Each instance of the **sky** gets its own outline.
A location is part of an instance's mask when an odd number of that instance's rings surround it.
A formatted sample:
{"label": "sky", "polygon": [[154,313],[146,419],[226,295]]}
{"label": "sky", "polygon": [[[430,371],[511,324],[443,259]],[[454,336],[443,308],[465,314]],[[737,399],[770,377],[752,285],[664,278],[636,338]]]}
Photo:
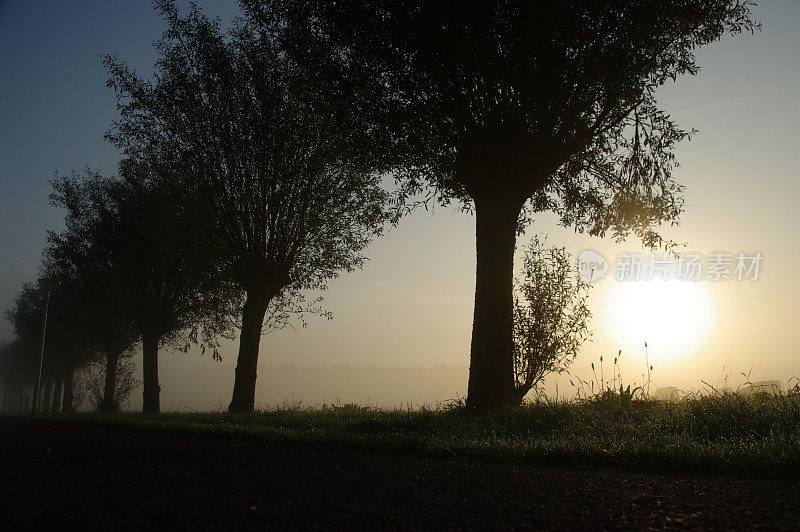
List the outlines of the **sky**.
{"label": "sky", "polygon": [[[657,95],[661,104],[681,127],[698,129],[692,140],[679,146],[676,180],[686,186],[686,209],[679,227],[663,229],[666,236],[686,245],[681,250],[704,261],[703,278],[716,253],[732,257],[732,275],[740,252],[747,259],[760,255],[758,279],[651,282],[617,280],[626,260],[651,260],[635,238],[622,243],[575,234],[550,215],[540,215],[519,242],[523,246],[535,233],[547,235],[547,243],[566,247],[576,258],[589,249],[604,258],[609,268],[605,278],[594,281],[590,299],[592,339],[584,345],[569,375],[547,380],[549,393],[573,394],[569,379],[592,379],[591,363],[603,356],[607,373],[609,361],[622,349],[620,364],[626,382],[642,384],[644,369],[651,363],[653,385],[694,389],[746,381],[800,377],[796,324],[800,322],[798,297],[800,164],[800,1],[763,0],[755,11],[764,28],[760,33],[728,37],[697,52],[701,73],[664,86]],[[465,394],[474,290],[474,218],[454,209],[435,208],[433,212],[417,211],[369,247],[365,269],[333,280],[325,298],[334,320],[311,319],[305,329],[267,333],[260,346],[258,404],[297,400],[309,402],[435,403]],[[112,52],[149,75],[155,56],[150,44],[165,27],[147,1],[46,1],[0,0],[0,309],[7,309],[23,282],[34,280],[48,231],[62,228],[64,213],[48,204],[49,180],[55,171],[67,172],[89,166],[113,174],[120,155],[102,137],[118,114],[100,62],[102,54]],[[224,343],[221,364],[194,352],[161,354],[162,405],[166,409],[219,407],[229,400],[236,354],[236,343]],[[200,1],[205,12],[228,20],[240,13],[234,1]],[[11,325],[0,319],[0,340],[11,337]]]}

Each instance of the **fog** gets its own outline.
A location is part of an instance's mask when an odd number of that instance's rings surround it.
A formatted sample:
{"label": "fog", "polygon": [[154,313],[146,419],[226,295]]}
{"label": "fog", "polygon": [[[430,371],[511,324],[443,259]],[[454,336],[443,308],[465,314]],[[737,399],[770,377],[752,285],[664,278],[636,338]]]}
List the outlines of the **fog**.
{"label": "fog", "polygon": [[[257,408],[296,406],[340,406],[351,403],[362,405],[397,408],[443,407],[451,401],[465,396],[468,370],[465,366],[402,367],[384,368],[373,366],[354,367],[345,365],[329,366],[311,366],[283,365],[279,366],[260,366],[257,387]],[[227,409],[233,384],[234,366],[226,363],[200,362],[182,357],[165,366],[160,375],[162,385],[161,402],[164,411],[214,411]],[[136,389],[126,408],[133,410],[141,409],[141,389]]]}

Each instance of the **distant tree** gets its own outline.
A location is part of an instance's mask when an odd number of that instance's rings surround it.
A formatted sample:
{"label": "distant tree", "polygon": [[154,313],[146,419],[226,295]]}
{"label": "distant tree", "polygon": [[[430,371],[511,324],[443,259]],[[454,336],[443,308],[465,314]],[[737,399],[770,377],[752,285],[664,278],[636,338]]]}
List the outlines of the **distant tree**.
{"label": "distant tree", "polygon": [[25,390],[33,386],[33,382],[36,372],[36,352],[18,338],[0,344],[0,380],[3,386],[3,412],[21,413],[24,409]]}
{"label": "distant tree", "polygon": [[[40,356],[42,360],[42,381],[44,393],[38,408],[43,411],[63,409],[68,412],[72,407],[72,392],[75,371],[90,362],[96,355],[96,350],[89,337],[89,332],[80,319],[80,310],[74,307],[74,301],[69,294],[61,291],[58,287],[49,290],[49,301],[46,287],[32,283],[24,283],[11,308],[7,310],[6,317],[12,323],[17,337],[31,359],[28,363],[35,367],[33,379],[29,384],[35,388],[38,377],[38,368]],[[45,340],[45,352],[41,352],[45,312],[47,308],[47,322]]]}
{"label": "distant tree", "polygon": [[53,182],[52,200],[55,205],[66,208],[68,217],[72,219],[71,231],[106,265],[110,294],[128,308],[135,328],[141,337],[143,357],[143,412],[160,412],[160,389],[158,377],[158,350],[163,346],[186,350],[191,343],[200,341],[216,350],[216,335],[226,333],[230,328],[229,312],[230,298],[206,253],[192,242],[201,237],[174,206],[170,191],[160,186],[161,181],[153,177],[147,168],[125,159],[120,166],[120,178],[107,178],[88,170],[81,176],[76,174],[56,178]]}
{"label": "distant tree", "polygon": [[117,366],[115,370],[115,386],[113,399],[110,408],[106,407],[108,400],[105,394],[105,387],[107,366],[99,361],[95,361],[82,369],[77,376],[76,382],[77,394],[81,402],[86,401],[92,410],[119,410],[127,404],[135,391],[143,383],[135,377],[136,367],[130,358],[120,357],[117,361]]}
{"label": "distant tree", "polygon": [[590,335],[588,325],[591,314],[586,303],[590,285],[582,281],[566,249],[562,247],[544,247],[544,243],[536,236],[526,248],[523,262],[522,275],[516,283],[514,303],[514,363],[515,391],[520,401],[550,373],[560,373],[566,370],[578,355],[581,345]]}
{"label": "distant tree", "polygon": [[675,144],[688,136],[657,105],[656,90],[669,80],[698,71],[693,51],[726,35],[756,29],[749,0],[579,1],[502,0],[458,3],[417,0],[347,0],[334,2],[241,0],[248,14],[269,30],[279,31],[287,48],[301,64],[314,65],[352,85],[350,104],[372,118],[376,138],[388,141],[373,148],[394,153],[398,176],[409,196],[430,187],[442,202],[457,201],[475,212],[477,257],[476,287],[467,406],[485,408],[515,401],[512,280],[515,236],[535,212],[553,211],[564,225],[599,237],[610,233],[618,240],[633,232],[649,247],[667,244],[657,232],[658,224],[676,223],[683,206],[682,187],[673,180]]}
{"label": "distant tree", "polygon": [[[19,382],[18,386],[24,388],[31,387],[34,397],[38,392],[40,399],[43,391],[38,388],[40,384],[44,384],[46,390],[50,372],[42,368],[42,377],[40,381],[39,364],[45,307],[45,294],[32,283],[24,283],[14,300],[10,308],[5,311],[5,317],[12,325],[15,335],[15,349],[10,351],[11,359],[11,365],[17,370],[24,368],[28,371],[23,371],[27,378],[25,382]],[[44,401],[36,407],[41,411],[45,410]]]}
{"label": "distant tree", "polygon": [[70,190],[78,196],[65,200],[59,197],[57,187],[52,200],[55,205],[64,206],[69,203],[65,220],[65,229],[60,232],[50,232],[43,259],[43,268],[48,278],[59,283],[58,292],[71,301],[75,319],[85,328],[92,344],[105,358],[106,367],[104,389],[104,399],[99,405],[99,409],[109,411],[116,409],[116,373],[120,358],[130,356],[139,336],[128,301],[121,298],[118,283],[119,277],[108,257],[99,246],[93,245],[90,229],[99,205],[104,209],[110,208],[109,199],[101,180],[85,182],[83,186]]}
{"label": "distant tree", "polygon": [[284,316],[288,310],[308,311],[301,294],[309,290],[323,290],[328,280],[363,264],[362,251],[386,221],[386,196],[372,167],[347,154],[367,152],[367,147],[357,143],[358,115],[340,104],[316,74],[299,69],[277,45],[270,34],[258,32],[240,20],[227,33],[193,6],[183,19],[173,1],[155,2],[170,26],[156,46],[159,56],[153,81],[137,76],[125,63],[110,55],[105,62],[110,74],[109,84],[117,93],[121,117],[108,136],[128,157],[158,169],[158,174],[172,184],[175,202],[192,215],[202,237],[197,243],[213,257],[224,277],[235,283],[244,294],[239,350],[230,411],[252,411],[254,407],[257,360],[265,315]]}

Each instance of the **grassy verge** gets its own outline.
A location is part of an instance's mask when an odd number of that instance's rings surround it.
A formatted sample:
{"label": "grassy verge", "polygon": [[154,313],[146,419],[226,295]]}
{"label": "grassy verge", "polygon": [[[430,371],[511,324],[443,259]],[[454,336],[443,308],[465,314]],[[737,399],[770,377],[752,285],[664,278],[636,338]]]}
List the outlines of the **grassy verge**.
{"label": "grassy verge", "polygon": [[628,401],[616,396],[576,403],[546,401],[474,416],[461,408],[430,410],[387,410],[350,405],[322,408],[282,408],[241,415],[222,413],[175,413],[147,416],[139,413],[50,415],[52,419],[102,426],[271,444],[312,446],[373,452],[407,453],[424,457],[512,461],[553,465],[603,465],[690,470],[800,474],[800,396],[753,396],[726,395],[688,399],[676,402]]}

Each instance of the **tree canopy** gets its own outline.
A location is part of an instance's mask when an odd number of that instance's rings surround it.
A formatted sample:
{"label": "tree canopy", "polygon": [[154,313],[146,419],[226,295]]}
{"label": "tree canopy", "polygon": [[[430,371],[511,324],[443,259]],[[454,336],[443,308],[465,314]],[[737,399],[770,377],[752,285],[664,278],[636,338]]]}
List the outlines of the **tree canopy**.
{"label": "tree canopy", "polygon": [[749,0],[667,0],[663,2],[581,0],[577,2],[506,0],[454,4],[435,0],[347,0],[335,2],[242,0],[250,15],[278,33],[293,57],[308,67],[323,64],[322,70],[349,84],[385,143],[375,149],[388,150],[407,195],[429,188],[445,202],[457,200],[476,212],[477,268],[468,405],[483,409],[513,400],[512,282],[515,233],[538,212],[555,212],[563,225],[598,236],[611,235],[619,239],[634,233],[648,246],[669,245],[658,232],[659,225],[676,223],[683,207],[682,188],[673,178],[676,144],[689,136],[658,105],[655,91],[667,81],[698,72],[694,50],[728,35],[756,29]]}
{"label": "tree canopy", "polygon": [[100,214],[111,209],[111,201],[107,191],[111,179],[87,170],[90,175],[77,186],[75,182],[67,178],[54,180],[54,192],[50,199],[54,205],[66,208],[65,229],[59,232],[51,231],[48,236],[48,244],[44,252],[43,268],[46,278],[59,283],[58,291],[70,300],[74,306],[76,318],[88,332],[92,343],[106,358],[107,368],[103,409],[114,410],[117,360],[124,355],[128,356],[139,336],[133,318],[132,309],[121,295],[120,283],[124,281],[115,269],[116,265],[101,246],[97,245],[94,235],[103,230]]}
{"label": "tree canopy", "polygon": [[[85,366],[97,357],[97,348],[92,339],[90,330],[82,319],[83,314],[69,292],[62,291],[59,282],[44,276],[36,283],[24,283],[11,306],[6,313],[6,317],[12,324],[20,349],[16,350],[17,357],[25,357],[25,361],[19,360],[17,366],[33,368],[34,373],[29,381],[24,382],[24,387],[33,386],[35,408],[46,411],[51,406],[47,402],[53,383],[55,387],[52,406],[57,411],[61,404],[61,391],[64,390],[63,410],[68,411],[72,408],[72,394],[75,372]],[[45,332],[45,315],[47,323]]]}
{"label": "tree canopy", "polygon": [[380,231],[388,216],[385,207],[388,198],[369,159],[347,155],[365,152],[359,141],[359,117],[340,105],[335,92],[315,71],[300,68],[280,47],[273,36],[239,20],[227,32],[193,5],[184,18],[173,1],[161,1],[156,4],[170,27],[156,46],[159,55],[152,80],[140,76],[113,55],[104,61],[110,73],[109,86],[117,92],[121,117],[108,136],[129,158],[156,170],[173,192],[175,202],[191,216],[203,238],[197,243],[215,259],[221,275],[237,285],[245,295],[241,316],[240,348],[231,411],[253,410],[257,359],[264,317],[269,307],[280,316],[279,305],[298,305],[304,292],[324,289],[329,279],[363,265],[363,249]]}
{"label": "tree canopy", "polygon": [[82,175],[60,176],[53,181],[52,202],[67,209],[69,238],[80,242],[87,252],[101,261],[108,278],[104,285],[107,297],[112,297],[126,308],[133,325],[142,341],[143,357],[144,410],[150,412],[159,411],[158,348],[163,346],[187,350],[190,344],[200,342],[216,351],[216,335],[229,333],[230,325],[229,314],[233,296],[225,283],[220,280],[214,264],[199,246],[193,244],[199,237],[180,211],[173,208],[172,195],[148,169],[129,160],[122,160],[119,178],[108,178],[89,170]]}

